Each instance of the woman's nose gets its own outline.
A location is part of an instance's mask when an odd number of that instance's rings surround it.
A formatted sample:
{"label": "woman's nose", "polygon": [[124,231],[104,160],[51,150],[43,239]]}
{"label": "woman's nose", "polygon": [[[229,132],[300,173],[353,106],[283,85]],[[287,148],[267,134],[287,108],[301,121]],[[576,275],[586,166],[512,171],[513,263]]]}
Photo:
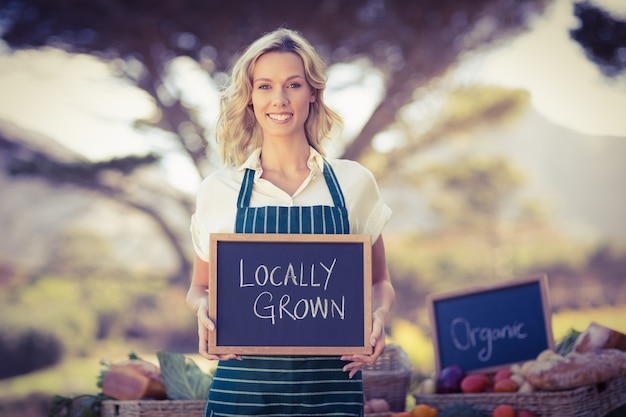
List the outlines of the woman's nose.
{"label": "woman's nose", "polygon": [[283,89],[276,89],[273,98],[273,105],[276,106],[283,106],[287,104],[288,102],[288,98],[285,90]]}

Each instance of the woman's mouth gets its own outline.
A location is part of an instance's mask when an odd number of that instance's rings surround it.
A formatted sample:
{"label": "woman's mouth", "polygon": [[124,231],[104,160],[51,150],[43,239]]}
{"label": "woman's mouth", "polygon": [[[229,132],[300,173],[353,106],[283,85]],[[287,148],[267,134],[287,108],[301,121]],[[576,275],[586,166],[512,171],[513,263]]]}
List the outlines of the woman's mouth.
{"label": "woman's mouth", "polygon": [[267,117],[274,121],[283,122],[288,120],[292,118],[294,114],[288,113],[283,113],[277,114],[271,113],[266,115],[268,116]]}

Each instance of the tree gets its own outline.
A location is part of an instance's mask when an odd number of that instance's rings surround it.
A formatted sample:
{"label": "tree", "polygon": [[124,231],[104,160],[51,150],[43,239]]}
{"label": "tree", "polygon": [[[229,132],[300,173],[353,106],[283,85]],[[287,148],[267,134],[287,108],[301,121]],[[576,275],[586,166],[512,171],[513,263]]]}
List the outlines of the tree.
{"label": "tree", "polygon": [[[156,123],[157,127],[171,133],[197,167],[200,175],[206,174],[206,140],[211,134],[198,116],[198,110],[185,101],[181,92],[168,87],[169,67],[176,58],[188,56],[216,80],[220,79],[242,47],[263,33],[280,26],[287,26],[301,31],[316,47],[330,65],[364,57],[385,75],[385,93],[361,131],[351,143],[345,143],[344,157],[359,160],[370,148],[374,135],[395,122],[398,110],[412,101],[415,89],[444,72],[464,53],[522,30],[531,16],[542,12],[551,0],[370,0],[366,1],[302,0],[292,7],[276,0],[241,0],[236,3],[189,0],[158,2],[147,0],[73,0],[69,6],[65,0],[11,0],[0,6],[1,20],[6,23],[3,39],[13,48],[36,48],[49,45],[74,53],[93,54],[109,62],[119,75],[130,80],[153,97],[162,116]],[[179,278],[186,283],[189,270],[189,263],[172,233],[173,246],[179,249],[181,267]],[[167,229],[163,215],[155,208],[150,215]],[[99,189],[101,176],[90,176],[92,188]],[[114,198],[121,194],[109,189],[109,194]]]}
{"label": "tree", "polygon": [[[283,2],[271,0],[260,3],[254,0],[240,1],[236,4],[190,0],[157,3],[146,0],[76,0],[70,8],[64,1],[34,0],[15,0],[4,9],[11,23],[3,38],[14,48],[37,47],[48,44],[74,52],[95,54],[116,64],[120,74],[133,79],[155,99],[163,113],[160,126],[177,134],[182,122],[192,122],[202,138],[205,133],[192,113],[178,97],[165,98],[162,90],[167,73],[167,65],[177,56],[193,57],[211,76],[226,70],[237,52],[260,34],[282,25],[299,29],[315,44],[330,64],[349,61],[361,56],[367,57],[375,67],[383,70],[387,79],[387,94],[363,130],[346,151],[346,156],[357,159],[368,145],[373,135],[393,121],[397,110],[410,101],[415,88],[442,72],[464,52],[523,29],[529,15],[542,11],[549,0],[488,0],[366,1],[302,0],[293,8],[285,7]],[[200,166],[205,156],[203,147],[189,147],[182,135],[177,136],[194,161]],[[129,69],[129,61],[142,63],[142,70],[139,75]]]}
{"label": "tree", "polygon": [[571,38],[580,44],[589,59],[597,65],[603,74],[610,77],[616,76],[626,71],[626,60],[624,56],[624,51],[626,47],[626,21],[616,18],[606,11],[594,5],[588,0],[574,4],[574,14],[580,21],[579,27],[570,31]]}

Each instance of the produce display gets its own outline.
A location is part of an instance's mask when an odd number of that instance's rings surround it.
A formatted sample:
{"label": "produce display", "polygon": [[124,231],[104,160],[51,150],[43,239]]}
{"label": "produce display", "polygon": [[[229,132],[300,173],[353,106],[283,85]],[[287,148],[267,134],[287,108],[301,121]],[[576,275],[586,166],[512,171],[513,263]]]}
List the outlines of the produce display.
{"label": "produce display", "polygon": [[[449,415],[462,416],[488,416],[484,413],[485,408],[479,407],[481,395],[490,395],[489,399],[498,394],[520,395],[531,395],[543,393],[556,393],[605,382],[626,376],[626,335],[593,322],[583,333],[572,331],[554,350],[548,349],[540,353],[535,359],[502,368],[495,372],[484,373],[478,372],[466,373],[457,364],[443,368],[436,377],[424,379],[415,394],[418,403],[416,407],[437,405],[438,413],[430,416],[445,417]],[[524,403],[523,397],[506,397],[516,402],[516,407],[494,401],[487,404],[496,404],[489,407],[491,417],[542,417],[519,405]],[[462,404],[442,405],[446,401],[434,401],[438,398],[447,398],[449,394],[455,394],[454,398],[472,398]],[[418,416],[407,410],[406,414],[396,414],[391,416]],[[478,411],[468,404],[473,404],[482,409]],[[428,404],[429,398],[434,400]]]}
{"label": "produce display", "polygon": [[589,352],[598,351],[604,349],[617,349],[622,351],[626,351],[626,335],[617,331],[606,327],[594,322],[592,322],[582,334],[578,337],[576,339],[573,346],[573,351],[584,353],[585,352]]}
{"label": "produce display", "polygon": [[111,365],[102,382],[102,393],[109,397],[120,400],[134,400],[144,398],[151,398],[161,400],[167,398],[166,390],[163,381],[160,370],[156,365],[141,359],[130,359]]}
{"label": "produce display", "polygon": [[501,369],[494,374],[473,373],[468,375],[456,364],[442,369],[436,380],[430,379],[423,380],[418,393],[427,394],[500,392],[516,392],[529,393],[538,390],[563,390],[600,382],[626,375],[626,336],[614,330],[592,323],[586,331],[579,334],[567,349],[546,350],[540,353],[536,359]]}
{"label": "produce display", "polygon": [[[614,380],[613,392],[619,392],[619,405],[626,403],[626,335],[592,322],[584,332],[571,331],[554,350],[548,349],[540,353],[535,359],[501,368],[494,372],[466,372],[458,364],[443,368],[436,377],[423,379],[414,394],[416,401],[408,410],[397,411],[396,389],[382,391],[378,385],[372,396],[385,398],[364,398],[364,410],[367,417],[522,417],[567,416],[549,411],[545,414],[537,412],[537,408],[529,405],[527,399],[540,395],[562,392],[576,394],[576,399],[580,398],[577,387],[586,392],[589,386]],[[101,393],[85,396],[80,405],[81,416],[100,417],[102,402],[108,400],[205,400],[212,376],[205,373],[190,359],[181,354],[158,352],[158,366],[131,354],[125,361],[105,365],[98,382]],[[77,398],[57,397],[52,400],[49,417],[69,416]],[[593,398],[580,404],[599,404],[597,394]],[[396,381],[399,377],[385,369],[384,374]],[[451,402],[439,400],[447,398],[457,399]],[[406,377],[407,391],[410,372]],[[385,382],[384,386],[396,385]],[[458,402],[459,398],[470,399]],[[601,385],[608,388],[610,383]],[[500,400],[491,401],[495,396]]]}
{"label": "produce display", "polygon": [[529,366],[525,375],[532,388],[543,390],[563,390],[610,380],[626,374],[626,354],[622,351],[615,349],[605,349],[597,352],[587,352],[583,353],[573,352],[565,356],[554,355],[543,361],[536,361]]}
{"label": "produce display", "polygon": [[157,352],[159,366],[137,357],[113,364],[101,376],[101,381],[102,394],[112,399],[119,400],[132,400],[149,399],[162,400],[166,399],[173,400],[184,400],[205,399],[212,379],[210,375],[206,374],[190,359],[181,354],[166,352]]}
{"label": "produce display", "polygon": [[97,386],[102,392],[74,397],[54,396],[49,407],[48,417],[64,417],[78,415],[82,417],[101,417],[103,401],[114,400],[120,401],[153,400],[205,400],[212,380],[212,376],[202,371],[194,361],[180,353],[158,352],[157,356],[159,364],[154,364],[139,357],[133,353],[129,354],[128,359],[113,363],[100,362],[104,367],[98,378]]}

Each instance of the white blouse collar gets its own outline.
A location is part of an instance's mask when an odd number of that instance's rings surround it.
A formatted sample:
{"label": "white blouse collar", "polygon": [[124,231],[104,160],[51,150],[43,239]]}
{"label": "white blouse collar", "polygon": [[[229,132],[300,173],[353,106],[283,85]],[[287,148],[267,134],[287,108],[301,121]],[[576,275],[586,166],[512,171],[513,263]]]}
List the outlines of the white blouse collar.
{"label": "white blouse collar", "polygon": [[[257,175],[262,172],[261,159],[261,148],[259,147],[253,151],[247,159],[238,169],[239,170],[251,169],[257,171]],[[310,152],[308,160],[308,165],[312,170],[316,167],[322,173],[324,164],[323,160],[323,156],[316,150],[313,147],[309,146]]]}

